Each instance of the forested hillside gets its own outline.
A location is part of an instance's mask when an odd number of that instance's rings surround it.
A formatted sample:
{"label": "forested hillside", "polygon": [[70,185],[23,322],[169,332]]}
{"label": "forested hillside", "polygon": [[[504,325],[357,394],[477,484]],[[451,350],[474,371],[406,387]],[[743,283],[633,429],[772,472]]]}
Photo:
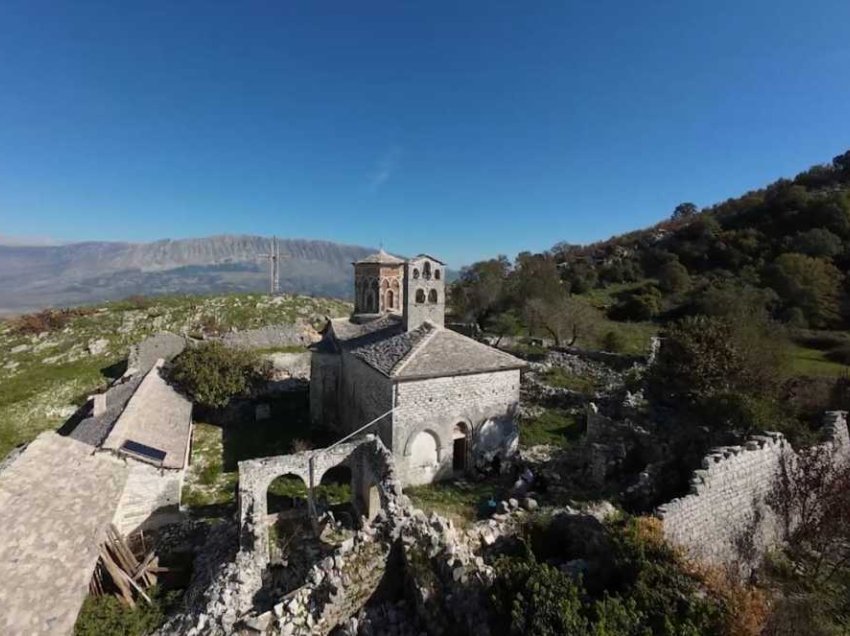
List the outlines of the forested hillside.
{"label": "forested hillside", "polygon": [[670,409],[686,420],[705,423],[718,433],[715,441],[733,440],[756,429],[785,430],[793,439],[810,439],[822,409],[845,407],[850,346],[845,330],[850,322],[847,269],[850,264],[850,155],[849,151],[827,164],[813,167],[796,176],[700,211],[691,203],[680,204],[664,223],[584,247],[560,243],[545,253],[520,253],[513,262],[502,256],[468,266],[452,289],[451,305],[458,319],[469,321],[496,338],[532,336],[549,338],[553,343],[628,352],[645,351],[652,333],[666,335],[656,379],[649,387],[654,407]]}
{"label": "forested hillside", "polygon": [[850,150],[826,165],[815,166],[791,179],[782,179],[764,188],[698,212],[693,204],[678,205],[670,220],[651,228],[585,247],[558,245],[551,251],[562,277],[573,293],[586,293],[594,288],[633,284],[620,292],[609,312],[616,319],[633,320],[672,317],[687,313],[709,313],[719,305],[747,302],[765,309],[770,316],[790,326],[835,329],[848,324],[846,274],[850,258]]}

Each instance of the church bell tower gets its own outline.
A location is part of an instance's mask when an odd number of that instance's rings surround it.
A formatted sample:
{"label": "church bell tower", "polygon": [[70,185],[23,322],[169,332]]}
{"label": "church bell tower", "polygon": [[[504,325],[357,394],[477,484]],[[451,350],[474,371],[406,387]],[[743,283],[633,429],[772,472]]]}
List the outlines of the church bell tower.
{"label": "church bell tower", "polygon": [[444,326],[445,306],[445,264],[437,259],[426,254],[421,254],[405,262],[403,319],[406,332],[415,329],[425,321],[429,321],[439,326]]}

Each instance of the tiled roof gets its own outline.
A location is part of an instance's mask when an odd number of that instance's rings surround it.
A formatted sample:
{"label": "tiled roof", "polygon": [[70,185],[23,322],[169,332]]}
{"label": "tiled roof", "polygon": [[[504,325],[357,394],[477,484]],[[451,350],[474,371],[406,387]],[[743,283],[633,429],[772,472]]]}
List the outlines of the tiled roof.
{"label": "tiled roof", "polygon": [[406,356],[415,350],[416,346],[429,336],[436,328],[429,323],[425,323],[410,332],[401,331],[393,334],[388,333],[378,334],[384,337],[371,338],[369,342],[361,343],[351,349],[351,354],[362,360],[374,368],[389,376],[393,376],[395,369]]}
{"label": "tiled roof", "polygon": [[121,450],[126,442],[135,442],[165,453],[160,465],[165,468],[182,469],[185,464],[191,429],[192,403],[169,385],[160,373],[163,361],[161,359],[148,373],[132,397],[103,444],[104,449]]}
{"label": "tiled roof", "polygon": [[113,385],[106,392],[106,411],[100,415],[96,417],[91,414],[91,404],[85,405],[60,429],[60,433],[78,441],[97,447],[104,441],[144,377],[144,374],[138,374],[123,383]]}
{"label": "tiled roof", "polygon": [[387,376],[395,378],[427,377],[491,371],[495,370],[521,368],[525,366],[525,362],[511,355],[450,330],[426,322],[410,332],[405,332],[398,316],[388,316],[363,324],[355,324],[343,319],[332,321],[332,333],[338,346]]}
{"label": "tiled roof", "polygon": [[395,368],[392,375],[399,378],[430,377],[523,368],[527,365],[524,361],[509,354],[448,329],[434,327],[434,333],[418,347],[414,348],[408,358]]}
{"label": "tiled roof", "polygon": [[389,254],[382,249],[377,252],[355,262],[355,264],[376,264],[397,265],[401,265],[405,262],[404,260]]}

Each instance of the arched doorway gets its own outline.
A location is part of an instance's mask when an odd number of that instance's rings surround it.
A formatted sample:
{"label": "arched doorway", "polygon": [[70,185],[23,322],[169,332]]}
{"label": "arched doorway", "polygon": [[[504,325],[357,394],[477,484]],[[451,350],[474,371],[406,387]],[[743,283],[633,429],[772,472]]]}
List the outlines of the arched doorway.
{"label": "arched doorway", "polygon": [[430,430],[417,432],[408,445],[408,484],[415,485],[429,483],[433,480],[439,465],[439,441],[436,435]]}
{"label": "arched doorway", "polygon": [[469,432],[466,423],[462,422],[458,422],[454,426],[452,434],[453,446],[453,456],[452,463],[453,471],[457,473],[465,472],[468,467],[469,445]]}

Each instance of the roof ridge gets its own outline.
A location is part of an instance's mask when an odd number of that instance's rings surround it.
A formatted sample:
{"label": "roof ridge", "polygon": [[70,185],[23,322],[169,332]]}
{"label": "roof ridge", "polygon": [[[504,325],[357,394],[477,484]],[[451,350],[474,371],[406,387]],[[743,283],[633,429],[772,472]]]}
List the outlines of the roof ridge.
{"label": "roof ridge", "polygon": [[395,374],[400,373],[403,369],[421,348],[425,346],[440,331],[440,327],[430,321],[424,321],[420,327],[428,327],[430,332],[413,345],[409,351],[391,368],[388,375],[392,376]]}

